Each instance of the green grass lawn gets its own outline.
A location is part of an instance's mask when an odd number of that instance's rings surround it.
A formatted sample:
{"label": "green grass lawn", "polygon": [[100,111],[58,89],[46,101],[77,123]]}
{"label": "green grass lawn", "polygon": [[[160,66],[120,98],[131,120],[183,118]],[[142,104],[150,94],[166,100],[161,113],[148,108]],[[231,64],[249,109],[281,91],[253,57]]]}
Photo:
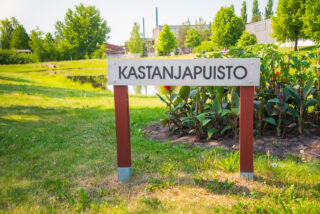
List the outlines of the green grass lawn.
{"label": "green grass lawn", "polygon": [[[299,54],[302,55],[308,53],[308,52],[312,53],[317,54],[317,48],[318,48],[320,47],[315,45],[313,46],[302,46],[298,47],[299,50],[292,53],[297,55]],[[294,47],[279,47],[279,51],[282,52],[287,52],[294,51]]]}
{"label": "green grass lawn", "polygon": [[[320,213],[320,162],[304,160],[298,157],[289,157],[283,160],[271,156],[269,164],[266,154],[255,155],[254,163],[255,169],[255,179],[251,181],[239,179],[238,162],[224,148],[208,148],[186,144],[162,144],[143,137],[144,133],[142,128],[154,121],[158,121],[165,116],[165,106],[154,96],[130,95],[130,115],[133,169],[133,176],[128,182],[117,183],[117,174],[113,93],[107,91],[98,90],[87,84],[81,85],[66,78],[64,71],[55,73],[46,67],[46,63],[40,64],[0,66],[0,213],[127,213],[269,213]],[[106,60],[82,60],[78,61],[53,63],[59,65],[58,70],[74,68],[82,68],[71,72],[80,75],[89,75],[93,73],[106,74]],[[271,163],[277,163],[277,167],[272,167]]]}

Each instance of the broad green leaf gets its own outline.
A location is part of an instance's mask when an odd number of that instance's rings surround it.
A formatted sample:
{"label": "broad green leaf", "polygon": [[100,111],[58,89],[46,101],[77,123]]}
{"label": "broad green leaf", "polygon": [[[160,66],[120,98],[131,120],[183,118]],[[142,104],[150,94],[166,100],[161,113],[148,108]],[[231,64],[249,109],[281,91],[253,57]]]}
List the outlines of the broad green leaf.
{"label": "broad green leaf", "polygon": [[172,102],[178,97],[181,95],[175,93],[173,95],[172,93],[171,100]]}
{"label": "broad green leaf", "polygon": [[189,97],[192,98],[197,94],[197,92],[196,88],[193,88],[190,92]]}
{"label": "broad green leaf", "polygon": [[315,99],[310,99],[305,103],[304,107],[306,108],[317,104],[317,100]]}
{"label": "broad green leaf", "polygon": [[270,117],[268,118],[264,118],[263,121],[267,122],[275,126],[276,126],[276,122],[275,122],[274,118]]}
{"label": "broad green leaf", "polygon": [[268,103],[280,103],[280,100],[278,98],[275,98],[268,100]]}
{"label": "broad green leaf", "polygon": [[195,117],[200,121],[200,122],[203,127],[203,125],[205,119],[205,115],[208,113],[203,113]]}
{"label": "broad green leaf", "polygon": [[313,86],[313,79],[311,79],[311,80],[306,83],[306,84],[302,89],[302,94],[304,99],[306,99],[309,95],[312,90]]}
{"label": "broad green leaf", "polygon": [[203,122],[202,126],[204,127],[206,125],[212,120],[210,119],[205,119]]}
{"label": "broad green leaf", "polygon": [[213,102],[213,110],[217,112],[218,113],[222,112],[221,111],[221,104],[218,99],[219,98],[215,98]]}
{"label": "broad green leaf", "polygon": [[162,96],[157,93],[156,94],[160,99],[162,101],[168,105],[166,106],[170,106],[170,105]]}
{"label": "broad green leaf", "polygon": [[214,128],[210,128],[210,130],[209,128],[207,132],[208,138],[207,139],[209,140],[215,132],[217,130]]}
{"label": "broad green leaf", "polygon": [[299,113],[293,108],[292,107],[288,107],[288,112],[293,116],[299,118]]}
{"label": "broad green leaf", "polygon": [[230,125],[229,125],[225,127],[221,130],[221,134],[222,134],[226,131],[232,128],[231,127]]}
{"label": "broad green leaf", "polygon": [[237,115],[238,117],[240,114],[240,108],[231,108],[232,113]]}
{"label": "broad green leaf", "polygon": [[194,119],[190,117],[181,117],[180,120],[187,122],[191,121]]}
{"label": "broad green leaf", "polygon": [[225,88],[221,86],[217,86],[216,88],[215,86],[215,94],[216,100],[217,98],[220,103],[222,100],[224,89]]}
{"label": "broad green leaf", "polygon": [[190,92],[190,88],[191,90],[190,86],[182,86],[179,92],[180,96],[185,100],[186,100],[189,98]]}
{"label": "broad green leaf", "polygon": [[239,101],[240,99],[238,95],[235,91],[235,87],[232,93],[231,104],[232,109],[233,108],[239,108]]}
{"label": "broad green leaf", "polygon": [[223,117],[227,114],[233,113],[228,109],[223,109],[220,114],[221,117]]}
{"label": "broad green leaf", "polygon": [[182,102],[180,103],[171,110],[175,111],[185,106],[186,103],[184,102]]}
{"label": "broad green leaf", "polygon": [[297,90],[287,85],[286,88],[289,93],[292,98],[293,96],[294,101],[298,106],[300,102],[300,97],[297,92]]}
{"label": "broad green leaf", "polygon": [[287,103],[284,103],[282,109],[281,107],[281,112],[284,113],[288,108],[289,107]]}

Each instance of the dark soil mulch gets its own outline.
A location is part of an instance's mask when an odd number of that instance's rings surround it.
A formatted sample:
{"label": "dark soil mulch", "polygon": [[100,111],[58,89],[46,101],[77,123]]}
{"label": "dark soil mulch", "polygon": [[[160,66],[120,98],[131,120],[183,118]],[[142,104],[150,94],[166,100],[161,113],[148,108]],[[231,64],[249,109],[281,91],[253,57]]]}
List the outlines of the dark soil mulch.
{"label": "dark soil mulch", "polygon": [[[286,154],[293,155],[298,155],[302,156],[302,152],[306,158],[313,157],[311,158],[320,160],[320,133],[318,130],[313,133],[317,133],[316,134],[293,137],[284,138],[280,138],[276,137],[274,133],[264,133],[264,136],[258,137],[260,138],[255,137],[254,142],[254,153],[265,153],[268,151],[273,155],[280,157],[285,157]],[[178,133],[173,133],[169,131],[168,127],[163,127],[161,122],[157,122],[150,125],[144,128],[146,135],[150,137],[151,139],[165,143],[169,140],[172,143],[190,143],[194,145],[208,146],[209,147],[214,146],[218,147],[223,146],[229,150],[239,150],[239,139],[227,137],[222,139],[210,140],[209,141],[200,139],[196,136],[192,135],[181,135]]]}

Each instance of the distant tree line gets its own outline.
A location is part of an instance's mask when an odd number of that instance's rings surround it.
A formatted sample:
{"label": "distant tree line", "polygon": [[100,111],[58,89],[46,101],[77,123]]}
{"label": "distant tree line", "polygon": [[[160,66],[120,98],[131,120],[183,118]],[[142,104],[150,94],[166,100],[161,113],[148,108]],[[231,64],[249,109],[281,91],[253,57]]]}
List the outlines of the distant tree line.
{"label": "distant tree line", "polygon": [[[75,10],[68,9],[65,15],[64,21],[57,21],[55,25],[55,30],[54,35],[42,32],[39,28],[32,30],[30,34],[28,34],[22,24],[20,24],[16,18],[12,17],[10,19],[6,18],[0,22],[0,42],[1,46],[0,55],[0,64],[8,63],[8,59],[4,60],[5,56],[8,58],[9,54],[12,54],[12,59],[19,57],[15,50],[26,49],[30,49],[33,54],[21,54],[21,58],[29,58],[25,61],[45,61],[96,58],[105,57],[105,53],[106,49],[105,45],[109,37],[110,29],[107,25],[106,21],[100,16],[100,12],[95,6],[85,6],[82,4],[75,6]],[[20,60],[22,64],[25,60]],[[14,59],[12,63],[16,63]]]}

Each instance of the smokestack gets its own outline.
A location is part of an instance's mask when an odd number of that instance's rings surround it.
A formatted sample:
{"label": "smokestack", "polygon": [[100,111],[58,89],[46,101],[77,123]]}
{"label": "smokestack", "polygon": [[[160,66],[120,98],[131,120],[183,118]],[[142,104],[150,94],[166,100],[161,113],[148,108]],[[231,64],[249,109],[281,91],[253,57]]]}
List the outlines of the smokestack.
{"label": "smokestack", "polygon": [[143,19],[143,37],[145,40],[145,27],[144,16]]}
{"label": "smokestack", "polygon": [[158,8],[156,6],[156,27],[158,27]]}

